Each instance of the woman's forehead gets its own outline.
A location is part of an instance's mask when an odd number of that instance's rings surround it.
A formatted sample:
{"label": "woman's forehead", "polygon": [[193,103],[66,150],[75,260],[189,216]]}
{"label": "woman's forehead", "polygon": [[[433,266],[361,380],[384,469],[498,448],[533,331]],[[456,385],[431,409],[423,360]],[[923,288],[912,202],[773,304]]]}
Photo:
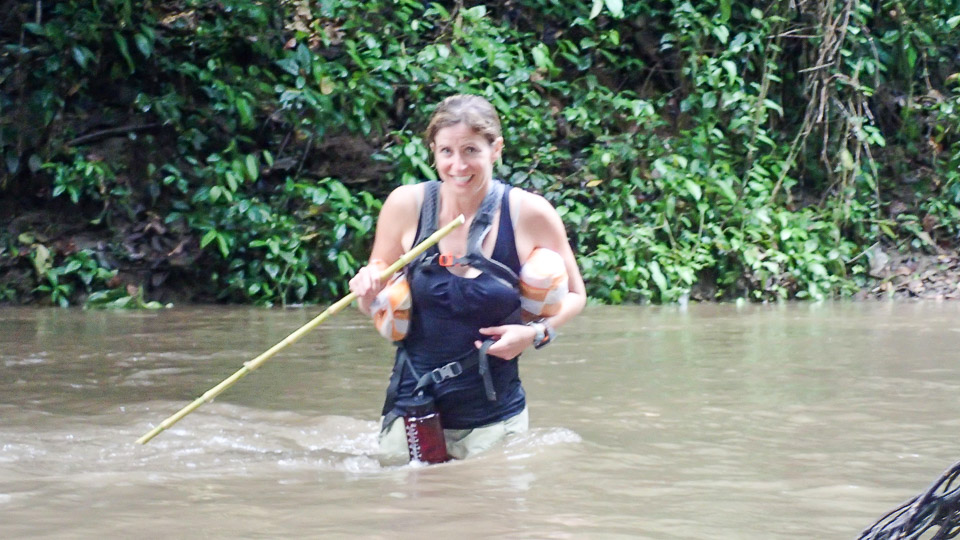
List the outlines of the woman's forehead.
{"label": "woman's forehead", "polygon": [[456,124],[444,127],[438,130],[434,138],[434,144],[448,146],[467,144],[475,144],[479,142],[487,143],[486,138],[465,123],[461,122]]}

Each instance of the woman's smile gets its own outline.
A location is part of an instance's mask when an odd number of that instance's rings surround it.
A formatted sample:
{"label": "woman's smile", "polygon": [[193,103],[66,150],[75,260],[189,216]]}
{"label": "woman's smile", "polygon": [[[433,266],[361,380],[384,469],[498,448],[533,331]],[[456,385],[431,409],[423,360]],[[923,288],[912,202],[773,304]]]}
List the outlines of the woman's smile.
{"label": "woman's smile", "polygon": [[502,147],[502,139],[498,138],[491,143],[482,135],[476,132],[463,122],[440,129],[437,133],[431,147],[433,151],[437,170],[441,179],[458,186],[475,185],[479,188],[486,185],[492,178],[493,165],[499,157]]}

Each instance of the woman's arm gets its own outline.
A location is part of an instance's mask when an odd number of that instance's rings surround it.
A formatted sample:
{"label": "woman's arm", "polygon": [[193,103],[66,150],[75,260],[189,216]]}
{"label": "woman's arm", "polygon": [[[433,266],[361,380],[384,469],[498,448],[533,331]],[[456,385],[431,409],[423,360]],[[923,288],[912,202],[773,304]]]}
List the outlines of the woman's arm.
{"label": "woman's arm", "polygon": [[380,273],[410,248],[419,218],[419,208],[422,191],[422,185],[405,185],[395,189],[384,202],[378,217],[375,237],[368,264],[360,269],[349,283],[350,290],[358,295],[358,307],[363,313],[369,314],[369,306],[385,284],[380,281]]}
{"label": "woman's arm", "polygon": [[554,329],[559,328],[581,312],[586,303],[585,286],[575,256],[567,238],[565,228],[559,215],[550,203],[541,196],[525,192],[518,217],[519,225],[517,229],[518,247],[525,247],[523,263],[536,248],[547,248],[560,254],[563,259],[568,276],[568,293],[564,298],[557,314],[546,319],[545,322]]}
{"label": "woman's arm", "polygon": [[[566,237],[566,232],[561,219],[551,204],[541,196],[515,189],[516,195],[511,197],[511,206],[515,213],[514,228],[518,254],[521,263],[525,262],[534,249],[542,247],[558,252],[563,259],[568,276],[568,294],[564,297],[558,312],[544,321],[549,326],[554,329],[559,328],[581,312],[586,302],[585,286],[573,252]],[[488,353],[506,359],[514,358],[533,343],[536,333],[534,328],[524,325],[505,325],[480,329],[481,334],[493,337],[497,342],[491,346]]]}

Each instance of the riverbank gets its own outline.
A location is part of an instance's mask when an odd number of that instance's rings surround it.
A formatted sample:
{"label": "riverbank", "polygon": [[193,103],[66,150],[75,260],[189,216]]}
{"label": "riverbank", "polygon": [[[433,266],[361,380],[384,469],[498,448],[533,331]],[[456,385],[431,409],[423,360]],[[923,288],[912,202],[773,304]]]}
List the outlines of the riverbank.
{"label": "riverbank", "polygon": [[884,251],[877,251],[871,262],[870,275],[877,279],[876,283],[864,288],[853,297],[858,300],[891,298],[895,299],[960,300],[960,255],[954,250],[941,250],[939,254],[933,255],[922,253],[888,253]]}
{"label": "riverbank", "polygon": [[[148,302],[179,305],[224,303],[222,296],[203,278],[204,268],[212,268],[208,258],[218,256],[201,246],[203,240],[175,223],[165,223],[155,216],[140,219],[93,226],[75,213],[59,212],[47,208],[20,212],[0,234],[0,305],[42,304],[77,305],[93,304],[120,307],[141,306]],[[960,255],[956,249],[937,247],[937,253],[914,251],[899,253],[893,246],[882,247],[878,244],[863,253],[859,262],[868,267],[869,281],[851,297],[855,300],[960,300]],[[710,293],[695,295],[698,301],[708,301],[717,294],[714,287]],[[10,204],[0,204],[0,210],[15,213]]]}

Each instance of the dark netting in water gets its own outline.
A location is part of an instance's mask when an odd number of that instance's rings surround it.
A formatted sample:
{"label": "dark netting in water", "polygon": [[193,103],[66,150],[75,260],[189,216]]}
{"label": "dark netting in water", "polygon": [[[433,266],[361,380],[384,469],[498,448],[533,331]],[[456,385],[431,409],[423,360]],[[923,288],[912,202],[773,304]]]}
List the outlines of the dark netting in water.
{"label": "dark netting in water", "polygon": [[862,532],[858,540],[938,540],[954,538],[960,533],[960,481],[960,461],[949,469],[924,492],[906,502],[883,517],[875,524]]}

